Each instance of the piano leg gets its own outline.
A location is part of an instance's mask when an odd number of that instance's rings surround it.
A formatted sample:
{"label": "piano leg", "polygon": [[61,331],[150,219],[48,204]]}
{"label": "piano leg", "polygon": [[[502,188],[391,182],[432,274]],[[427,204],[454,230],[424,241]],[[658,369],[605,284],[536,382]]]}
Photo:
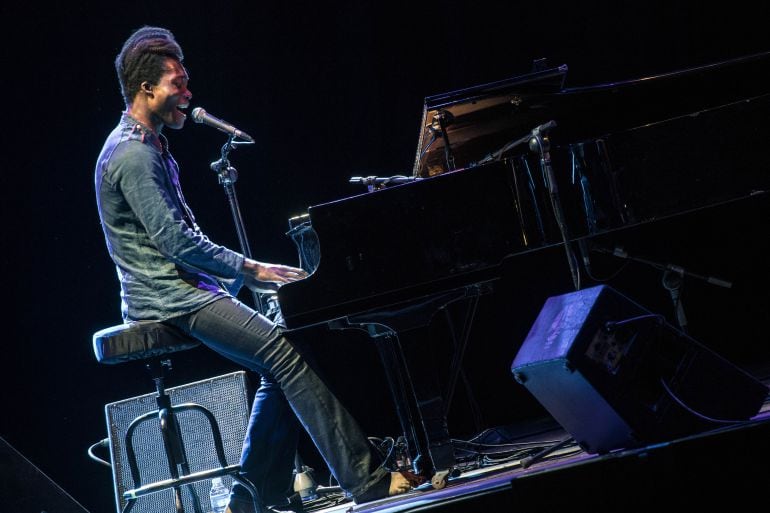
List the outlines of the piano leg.
{"label": "piano leg", "polygon": [[385,326],[377,324],[368,324],[367,331],[374,340],[382,362],[407,446],[410,463],[413,471],[421,475],[431,477],[431,483],[435,489],[444,487],[455,464],[454,449],[449,435],[443,399],[437,388],[430,386],[419,379],[415,381],[404,356],[400,341],[396,332]]}
{"label": "piano leg", "polygon": [[415,473],[422,475],[427,473],[422,456],[426,437],[418,435],[417,424],[418,413],[414,404],[414,393],[411,378],[400,346],[400,342],[395,332],[387,330],[382,333],[375,334],[369,333],[373,338],[385,371],[385,373],[408,450],[408,461]]}
{"label": "piano leg", "polygon": [[447,423],[447,402],[434,372],[411,372],[398,334],[409,331],[411,335],[429,331],[427,327],[437,311],[456,301],[471,298],[470,306],[460,342],[453,340],[455,350],[450,377],[450,384],[445,396],[451,399],[460,369],[461,359],[477,304],[478,296],[491,290],[491,284],[482,283],[409,303],[386,314],[370,314],[345,319],[342,325],[336,324],[336,328],[356,328],[365,330],[375,343],[381,359],[407,445],[411,467],[414,472],[430,478],[434,489],[443,488],[456,466],[455,454]]}
{"label": "piano leg", "polygon": [[418,397],[418,409],[421,416],[423,428],[428,441],[428,450],[432,464],[432,472],[431,483],[435,489],[439,489],[444,487],[456,463],[455,458],[454,447],[450,438],[446,418],[443,398],[438,394],[421,400],[419,398],[420,392],[415,392]]}

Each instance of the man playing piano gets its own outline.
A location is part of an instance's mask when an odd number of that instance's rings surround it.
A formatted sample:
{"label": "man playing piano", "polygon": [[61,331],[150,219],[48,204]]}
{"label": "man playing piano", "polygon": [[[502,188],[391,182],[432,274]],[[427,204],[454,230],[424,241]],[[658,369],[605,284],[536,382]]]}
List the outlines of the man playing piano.
{"label": "man playing piano", "polygon": [[[155,320],[177,327],[224,356],[261,374],[261,384],[255,399],[241,460],[243,474],[260,490],[261,507],[284,504],[291,484],[294,453],[297,447],[298,419],[310,436],[339,484],[360,503],[408,491],[417,481],[412,474],[386,471],[354,419],[286,338],[282,326],[257,313],[234,296],[242,286],[262,292],[305,277],[305,271],[294,267],[257,262],[209,240],[201,231],[183,197],[179,182],[179,170],[169,151],[163,128],[182,129],[192,96],[180,46],[168,29],[145,26],[132,33],[114,61],[126,107],[115,129],[108,136],[96,163],[95,184],[98,210],[110,256],[116,265],[121,286],[122,314],[125,321]],[[251,511],[250,497],[242,486],[235,485],[228,510],[232,513]]]}

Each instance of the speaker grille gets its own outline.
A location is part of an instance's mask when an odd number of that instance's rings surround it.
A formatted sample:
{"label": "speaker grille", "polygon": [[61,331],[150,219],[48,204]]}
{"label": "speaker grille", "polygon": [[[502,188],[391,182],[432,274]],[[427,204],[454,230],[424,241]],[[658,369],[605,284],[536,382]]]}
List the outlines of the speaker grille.
{"label": "speaker grille", "polygon": [[[248,382],[245,372],[241,371],[167,389],[172,405],[187,403],[196,403],[210,410],[218,422],[228,465],[238,463],[248,422],[250,408]],[[137,487],[132,478],[127,456],[125,436],[132,421],[139,416],[157,409],[156,393],[140,396],[108,404],[105,408],[110,445],[117,511],[121,511],[125,503],[122,492]],[[132,438],[142,485],[171,478],[158,421],[154,418],[141,424],[134,430]],[[202,413],[194,411],[180,411],[177,417],[191,473],[220,467],[206,417]],[[205,513],[210,510],[208,495],[211,484],[210,480],[205,480],[182,488],[182,494],[185,511]],[[173,511],[174,491],[170,489],[140,497],[133,506],[132,513],[156,513],[160,511]],[[226,476],[224,480],[228,486],[232,486],[232,480]]]}

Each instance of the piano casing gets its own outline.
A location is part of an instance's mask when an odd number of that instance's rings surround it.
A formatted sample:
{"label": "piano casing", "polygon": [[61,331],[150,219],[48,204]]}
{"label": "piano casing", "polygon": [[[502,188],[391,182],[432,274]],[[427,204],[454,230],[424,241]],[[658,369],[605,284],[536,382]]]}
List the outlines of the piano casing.
{"label": "piano casing", "polygon": [[398,340],[398,332],[417,328],[450,301],[480,293],[479,285],[496,281],[503,263],[521,254],[562,245],[577,288],[580,269],[574,252],[595,237],[717,205],[752,198],[766,201],[770,183],[767,121],[770,117],[770,52],[666,74],[579,88],[564,88],[567,66],[544,70],[507,80],[425,98],[412,181],[309,207],[306,221],[290,230],[310,277],[279,288],[278,298],[288,329],[319,325],[366,328],[375,339],[390,341],[379,346],[402,425],[415,455],[429,454],[434,472],[445,474],[453,462],[438,392],[415,389]]}
{"label": "piano casing", "polygon": [[[585,238],[748,197],[765,195],[770,188],[770,155],[766,145],[770,115],[770,87],[764,78],[770,76],[770,52],[684,71],[614,83],[571,89],[562,87],[566,66],[455,92],[426,98],[414,172],[415,181],[309,207],[309,221],[293,235],[303,253],[305,241],[314,241],[311,277],[282,287],[277,294],[287,325],[295,328],[357,314],[490,277],[505,258],[547,246]],[[552,199],[537,153],[522,143],[495,160],[479,165],[484,158],[550,120],[556,125],[547,135],[559,199],[566,226],[563,234],[555,218]],[[441,136],[429,145],[432,119],[441,110],[449,111],[453,120],[446,129],[458,170],[447,169]]]}

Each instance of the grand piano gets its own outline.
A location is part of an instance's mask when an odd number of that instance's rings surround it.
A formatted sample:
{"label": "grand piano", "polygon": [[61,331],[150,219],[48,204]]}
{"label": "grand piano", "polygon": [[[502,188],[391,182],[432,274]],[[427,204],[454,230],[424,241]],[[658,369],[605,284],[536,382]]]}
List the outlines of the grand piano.
{"label": "grand piano", "polygon": [[291,220],[289,233],[299,249],[301,265],[312,274],[308,278],[279,288],[278,298],[288,329],[319,325],[365,330],[378,345],[405,436],[417,470],[431,475],[439,488],[454,465],[440,394],[415,386],[415,376],[400,347],[399,334],[425,326],[437,311],[456,301],[472,301],[493,288],[503,263],[522,254],[552,247],[563,248],[575,289],[581,289],[584,271],[581,267],[595,237],[708,207],[748,199],[765,201],[770,187],[770,155],[766,149],[770,111],[770,52],[659,75],[577,88],[566,87],[567,65],[541,69],[509,79],[425,98],[413,171],[408,177],[358,177],[370,187],[361,194],[309,207],[307,215]]}

